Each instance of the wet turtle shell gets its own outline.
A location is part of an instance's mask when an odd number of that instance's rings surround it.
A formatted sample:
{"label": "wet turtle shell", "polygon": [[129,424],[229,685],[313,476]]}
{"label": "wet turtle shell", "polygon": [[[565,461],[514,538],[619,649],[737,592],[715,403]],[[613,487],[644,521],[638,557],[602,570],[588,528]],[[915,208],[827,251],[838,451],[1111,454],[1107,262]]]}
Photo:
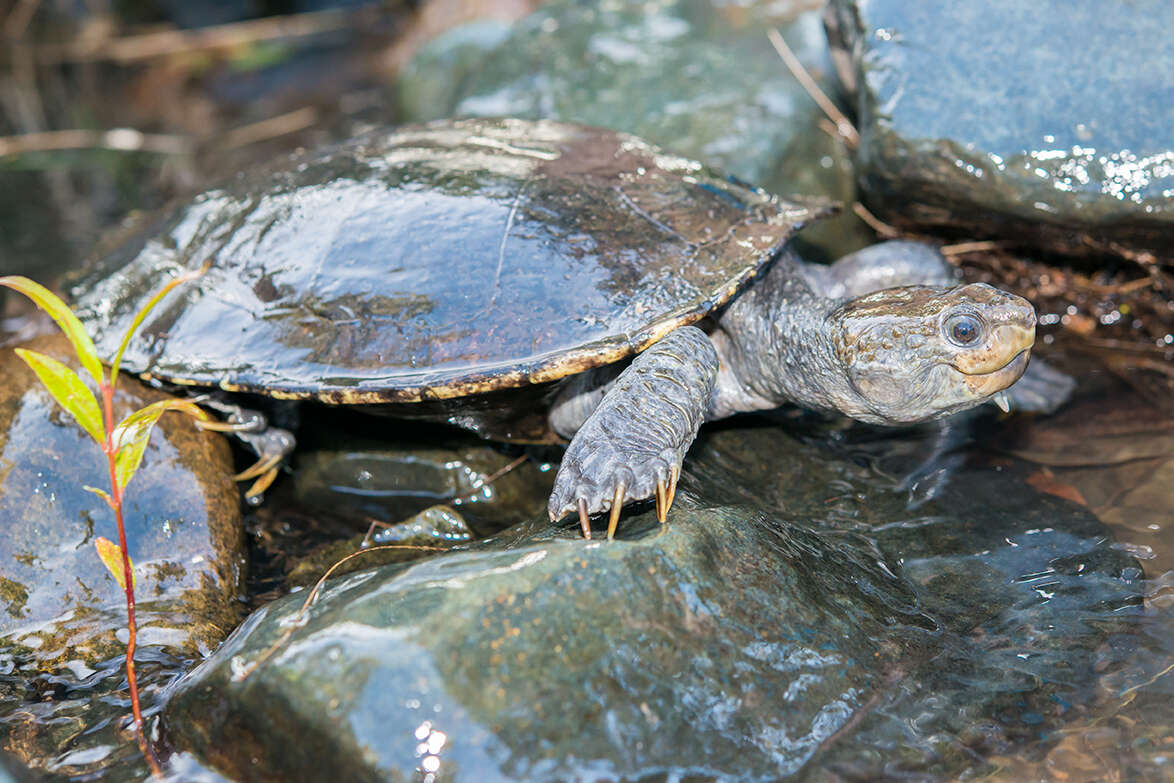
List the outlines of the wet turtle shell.
{"label": "wet turtle shell", "polygon": [[627,134],[570,124],[506,119],[454,121],[376,131],[320,152],[298,155],[209,191],[160,219],[155,227],[108,258],[74,291],[80,313],[107,358],[115,352],[124,329],[149,296],[176,273],[210,264],[203,278],[178,290],[150,317],[124,357],[125,368],[171,382],[342,404],[401,403],[448,399],[545,383],[633,355],[680,325],[699,321],[746,286],[800,226],[825,211],[825,206],[784,201]]}

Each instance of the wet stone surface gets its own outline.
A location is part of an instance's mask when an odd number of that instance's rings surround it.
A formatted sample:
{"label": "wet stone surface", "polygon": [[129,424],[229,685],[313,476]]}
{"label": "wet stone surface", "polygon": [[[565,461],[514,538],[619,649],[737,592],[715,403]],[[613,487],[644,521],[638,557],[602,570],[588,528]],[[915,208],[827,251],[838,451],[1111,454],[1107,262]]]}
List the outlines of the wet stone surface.
{"label": "wet stone surface", "polygon": [[[513,116],[574,121],[633,133],[676,152],[716,165],[773,192],[823,194],[841,198],[851,189],[851,172],[827,157],[835,154],[829,138],[815,127],[820,111],[787,70],[763,32],[777,26],[805,66],[830,86],[831,68],[816,2],[714,4],[706,2],[601,3],[560,1],[550,3],[511,27],[483,22],[463,26],[434,40],[402,71],[399,86],[404,116],[421,121],[448,116]],[[804,150],[809,181],[780,177],[780,166],[794,148]],[[828,142],[821,150],[807,150],[815,142]]]}
{"label": "wet stone surface", "polygon": [[299,446],[291,477],[295,505],[312,513],[348,519],[357,530],[366,530],[371,521],[394,525],[438,503],[450,506],[483,535],[532,518],[544,509],[553,479],[551,465],[526,456],[522,448],[495,444],[455,430],[342,411],[313,411],[299,431]]}
{"label": "wet stone surface", "polygon": [[[21,670],[89,669],[89,665],[118,654],[123,646],[115,635],[125,628],[124,593],[99,560],[93,542],[99,536],[119,540],[113,516],[102,500],[82,487],[109,485],[102,450],[59,407],[7,345],[0,352],[0,518],[5,526],[0,541],[0,649],[6,666]],[[160,645],[171,650],[211,649],[238,620],[238,593],[242,585],[243,552],[238,493],[231,479],[232,461],[223,438],[197,432],[188,421],[170,413],[163,418],[153,434],[140,470],[127,488],[126,527],[137,584],[141,646]],[[163,397],[128,378],[119,383],[116,416]],[[27,347],[68,362],[71,353],[65,340],[54,334],[23,343]]]}
{"label": "wet stone surface", "polygon": [[802,423],[777,426],[746,419],[704,433],[689,459],[671,524],[661,531],[650,512],[625,516],[619,542],[581,541],[572,530],[525,523],[489,540],[412,565],[387,566],[334,580],[302,621],[295,619],[304,599],[296,595],[264,607],[173,692],[165,723],[172,739],[240,781],[280,780],[294,773],[378,781],[434,772],[439,780],[559,780],[598,776],[630,781],[653,776],[771,780],[808,773],[874,779],[881,774],[990,772],[989,759],[1009,749],[1028,747],[1094,702],[1099,673],[1119,669],[1129,635],[1125,620],[1142,611],[1134,559],[1112,548],[1098,520],[1073,503],[1036,493],[1014,469],[931,457],[933,442],[818,429],[809,440]]}
{"label": "wet stone surface", "polygon": [[[505,35],[485,23],[459,28],[436,39],[411,61],[400,77],[401,102],[406,118],[428,120],[449,116],[510,116],[578,122],[632,133],[680,153],[723,168],[760,185],[818,110],[792,78],[762,32],[769,27],[784,27],[790,44],[809,68],[829,78],[831,69],[815,2],[751,3],[719,8],[708,2],[598,3],[558,0],[514,24]],[[470,56],[472,47],[485,47],[480,58]]]}
{"label": "wet stone surface", "polygon": [[1019,236],[1053,249],[1074,253],[1113,243],[1166,257],[1174,231],[1174,150],[1168,130],[1174,117],[1170,88],[1174,59],[1167,32],[1174,23],[1174,6],[1160,0],[1107,4],[1095,0],[1049,0],[1028,5],[1009,0],[979,5],[962,1],[924,5],[891,0],[834,0],[828,9],[829,29],[842,82],[854,95],[861,140],[858,157],[859,174],[868,205],[883,218],[907,226],[934,229],[949,227],[978,235]]}

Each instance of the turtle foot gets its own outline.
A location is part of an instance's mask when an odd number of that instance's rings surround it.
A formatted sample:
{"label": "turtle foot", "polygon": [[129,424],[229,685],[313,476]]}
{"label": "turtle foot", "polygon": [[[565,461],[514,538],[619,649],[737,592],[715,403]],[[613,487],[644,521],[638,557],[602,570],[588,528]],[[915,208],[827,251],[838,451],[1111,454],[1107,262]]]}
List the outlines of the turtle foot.
{"label": "turtle foot", "polygon": [[674,499],[682,454],[664,453],[647,458],[630,451],[626,454],[606,443],[597,442],[589,449],[568,450],[557,475],[548,506],[550,518],[555,521],[577,511],[584,538],[591,538],[590,519],[592,515],[608,512],[607,538],[613,539],[623,504],[655,497],[658,522],[664,524]]}
{"label": "turtle foot", "polygon": [[683,458],[700,426],[713,391],[718,364],[716,351],[703,331],[690,325],[675,330],[638,356],[619,376],[569,444],[556,477],[548,507],[551,520],[557,520],[577,510],[585,537],[590,537],[589,516],[609,510],[608,539],[613,537],[623,503],[656,497],[658,519],[663,523],[673,500]]}

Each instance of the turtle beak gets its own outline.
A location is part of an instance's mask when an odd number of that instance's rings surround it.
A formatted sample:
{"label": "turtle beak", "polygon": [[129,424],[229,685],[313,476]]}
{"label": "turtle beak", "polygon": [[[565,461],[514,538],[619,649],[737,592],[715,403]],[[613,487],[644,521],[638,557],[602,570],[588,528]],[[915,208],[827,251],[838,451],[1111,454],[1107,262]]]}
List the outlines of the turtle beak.
{"label": "turtle beak", "polygon": [[952,363],[953,368],[966,375],[977,376],[995,373],[1010,365],[1019,359],[1020,354],[1029,351],[1034,344],[1036,321],[1033,310],[1028,318],[1018,322],[998,324],[992,335],[983,346],[965,350],[957,355]]}
{"label": "turtle beak", "polygon": [[[1001,367],[990,372],[971,374],[966,374],[965,381],[967,385],[976,397],[988,397],[1000,392],[1014,384],[1023,374],[1029,362],[1031,341],[1027,346],[1015,354],[1013,358]],[[1009,410],[1009,405],[1003,396],[1001,403],[999,399],[994,400],[1005,411]]]}

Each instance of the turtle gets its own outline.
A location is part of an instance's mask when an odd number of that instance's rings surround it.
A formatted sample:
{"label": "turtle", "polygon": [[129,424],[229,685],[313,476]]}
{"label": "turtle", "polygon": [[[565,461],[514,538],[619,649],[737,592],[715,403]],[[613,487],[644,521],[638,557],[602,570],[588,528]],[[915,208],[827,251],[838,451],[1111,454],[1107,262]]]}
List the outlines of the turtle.
{"label": "turtle", "polygon": [[[153,311],[122,362],[147,380],[361,408],[370,412],[441,420],[502,441],[567,444],[547,508],[553,522],[577,512],[584,536],[591,537],[590,516],[607,512],[609,539],[625,502],[656,498],[657,517],[666,521],[685,453],[703,421],[791,403],[888,426],[940,418],[991,400],[1006,408],[1028,364],[1037,318],[1030,302],[983,283],[959,284],[950,266],[932,246],[903,240],[874,245],[828,265],[804,261],[791,240],[803,226],[831,212],[825,201],[779,197],[626,133],[569,123],[507,119],[454,120],[377,129],[321,150],[298,152],[208,191],[160,216],[92,269],[72,291],[79,315],[106,357],[118,350],[117,337],[164,278],[201,267],[207,272]],[[1050,407],[1066,392],[1047,375],[1021,395],[1028,407]],[[264,453],[257,475],[290,449],[290,439],[250,435]],[[256,418],[230,425],[256,431]]]}

